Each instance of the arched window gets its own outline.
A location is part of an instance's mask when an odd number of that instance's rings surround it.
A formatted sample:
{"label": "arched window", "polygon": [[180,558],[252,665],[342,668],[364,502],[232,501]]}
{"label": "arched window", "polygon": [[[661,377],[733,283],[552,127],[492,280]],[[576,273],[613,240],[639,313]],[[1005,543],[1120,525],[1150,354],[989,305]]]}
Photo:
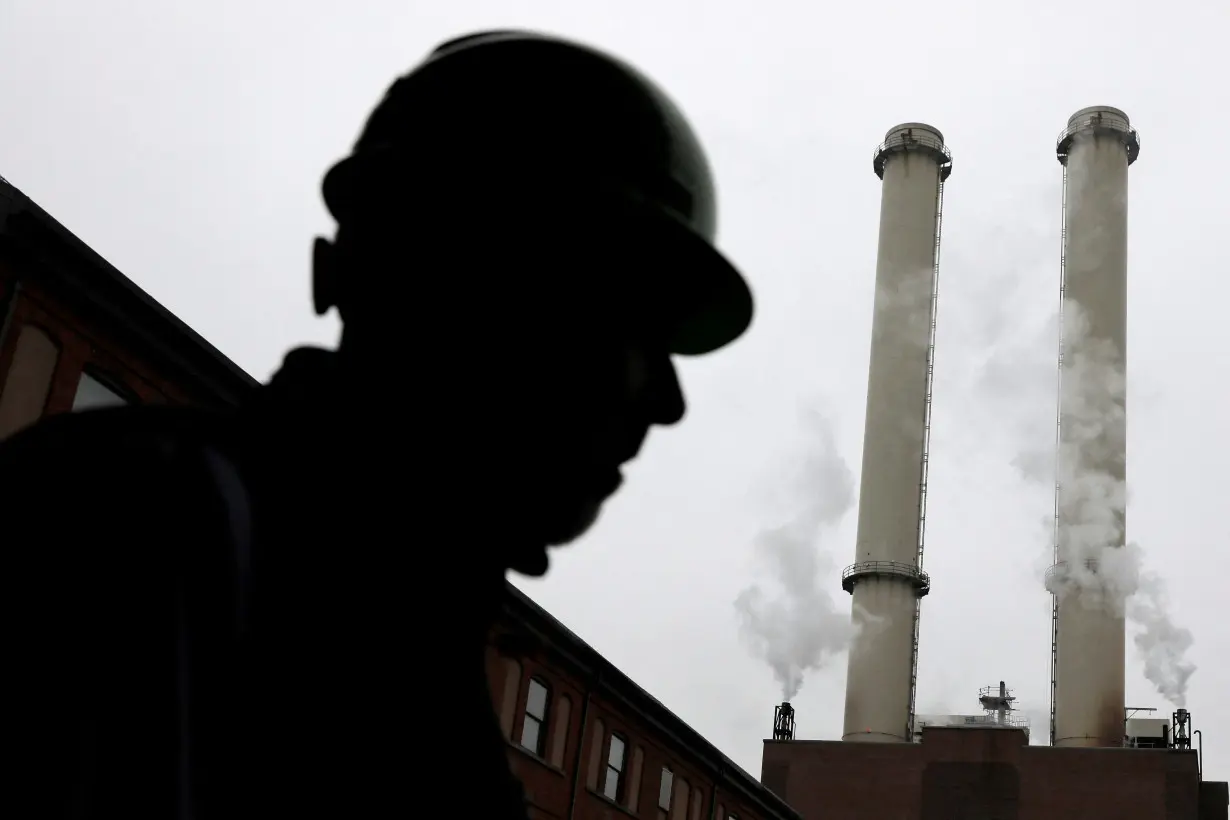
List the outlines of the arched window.
{"label": "arched window", "polygon": [[612,733],[610,738],[603,792],[608,799],[616,803],[620,802],[623,795],[627,746],[624,738],[617,734]]}
{"label": "arched window", "polygon": [[667,766],[663,766],[661,774],[658,802],[659,809],[663,812],[669,812],[672,806],[673,798],[673,790],[674,780],[673,771]]}
{"label": "arched window", "polygon": [[554,705],[553,710],[552,720],[555,725],[550,751],[549,763],[558,768],[562,768],[567,747],[567,738],[570,720],[571,702],[567,696],[561,696]]}
{"label": "arched window", "polygon": [[596,719],[594,723],[591,742],[590,759],[586,779],[587,787],[593,790],[597,790],[600,776],[602,769],[601,756],[605,741],[605,723],[600,719]]}
{"label": "arched window", "polygon": [[504,687],[500,718],[503,734],[509,741],[513,740],[514,721],[516,716],[518,695],[520,687],[522,669],[520,663],[512,658],[504,658]]}
{"label": "arched window", "polygon": [[625,799],[626,806],[631,813],[637,814],[639,807],[639,800],[641,789],[644,759],[644,750],[642,746],[636,745],[633,752],[631,765]]}
{"label": "arched window", "polygon": [[0,438],[4,438],[38,420],[44,411],[60,352],[58,345],[48,333],[35,325],[23,325],[17,338],[12,359],[4,383],[0,388]]}
{"label": "arched window", "polygon": [[671,816],[673,820],[687,820],[690,794],[690,790],[688,782],[683,778],[677,778],[675,785],[675,795],[673,803]]}
{"label": "arched window", "polygon": [[549,690],[545,682],[537,678],[531,678],[528,686],[521,738],[521,746],[539,756],[543,756],[546,744],[549,702]]}
{"label": "arched window", "polygon": [[700,820],[704,802],[704,796],[700,788],[692,788],[691,795],[691,816],[692,820]]}

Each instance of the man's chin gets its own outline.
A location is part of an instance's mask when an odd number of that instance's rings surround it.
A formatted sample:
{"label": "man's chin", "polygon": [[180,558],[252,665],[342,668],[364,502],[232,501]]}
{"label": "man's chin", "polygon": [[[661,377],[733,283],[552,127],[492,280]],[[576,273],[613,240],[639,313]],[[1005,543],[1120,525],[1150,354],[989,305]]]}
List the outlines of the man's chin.
{"label": "man's chin", "polygon": [[530,577],[543,577],[549,569],[549,560],[546,547],[535,547],[522,550],[513,555],[509,563],[509,569],[520,574]]}
{"label": "man's chin", "polygon": [[599,517],[602,506],[602,502],[591,502],[576,506],[569,515],[555,517],[544,530],[544,535],[538,545],[527,545],[515,551],[510,564],[510,570],[532,577],[540,577],[546,574],[549,568],[548,549],[564,546],[579,538],[591,529]]}
{"label": "man's chin", "polygon": [[602,501],[587,501],[573,508],[568,516],[561,516],[552,522],[553,526],[547,534],[547,547],[561,547],[576,540],[589,531],[598,520],[598,516],[602,511]]}

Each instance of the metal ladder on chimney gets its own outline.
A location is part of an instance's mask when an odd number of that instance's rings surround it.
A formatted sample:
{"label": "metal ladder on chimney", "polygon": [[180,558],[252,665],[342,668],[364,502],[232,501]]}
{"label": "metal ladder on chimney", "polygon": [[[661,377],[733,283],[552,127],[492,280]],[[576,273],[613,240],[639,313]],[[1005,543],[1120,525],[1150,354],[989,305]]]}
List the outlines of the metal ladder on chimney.
{"label": "metal ladder on chimney", "polygon": [[[1066,211],[1068,187],[1068,170],[1065,163],[1063,170],[1061,213],[1061,239],[1060,278],[1058,321],[1058,359],[1055,461],[1058,474],[1060,450],[1062,442],[1062,395],[1064,352],[1064,300],[1066,292]],[[1059,597],[1052,592],[1050,675],[1049,741],[1053,747],[1056,742],[1056,704],[1055,697],[1057,686],[1057,649],[1059,614]],[[1056,474],[1054,501],[1053,550],[1053,565],[1058,565],[1060,558],[1060,520],[1061,484]]]}
{"label": "metal ladder on chimney", "polygon": [[[942,173],[938,178],[936,200],[935,241],[933,251],[933,276],[930,306],[930,319],[923,424],[923,442],[920,469],[918,534],[916,565],[919,570],[923,568],[929,465],[929,446],[931,429],[932,399],[934,380],[934,360],[939,291],[940,258],[944,181]],[[909,706],[905,738],[907,743],[914,739],[914,729],[919,655],[921,598],[916,597],[912,628],[911,673],[909,692]]]}

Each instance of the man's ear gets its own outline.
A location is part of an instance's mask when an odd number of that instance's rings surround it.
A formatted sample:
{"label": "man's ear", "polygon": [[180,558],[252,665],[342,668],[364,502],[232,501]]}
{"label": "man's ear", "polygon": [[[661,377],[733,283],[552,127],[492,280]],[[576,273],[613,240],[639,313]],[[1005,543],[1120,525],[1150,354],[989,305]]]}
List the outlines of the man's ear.
{"label": "man's ear", "polygon": [[314,310],[319,315],[323,315],[337,305],[337,285],[340,274],[338,268],[337,249],[329,240],[319,237],[314,241],[312,267],[312,290]]}

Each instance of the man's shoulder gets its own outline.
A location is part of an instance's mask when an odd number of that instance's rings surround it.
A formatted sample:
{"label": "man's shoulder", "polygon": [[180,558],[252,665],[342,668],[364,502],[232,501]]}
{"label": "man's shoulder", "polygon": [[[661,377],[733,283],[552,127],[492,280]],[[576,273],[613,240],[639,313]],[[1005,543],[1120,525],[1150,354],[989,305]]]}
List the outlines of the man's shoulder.
{"label": "man's shoulder", "polygon": [[97,464],[99,459],[121,458],[127,465],[137,461],[172,457],[179,450],[213,445],[224,447],[233,436],[234,416],[196,408],[163,406],[126,406],[55,415],[43,419],[0,443],[0,474],[16,467],[51,462],[91,462]]}

